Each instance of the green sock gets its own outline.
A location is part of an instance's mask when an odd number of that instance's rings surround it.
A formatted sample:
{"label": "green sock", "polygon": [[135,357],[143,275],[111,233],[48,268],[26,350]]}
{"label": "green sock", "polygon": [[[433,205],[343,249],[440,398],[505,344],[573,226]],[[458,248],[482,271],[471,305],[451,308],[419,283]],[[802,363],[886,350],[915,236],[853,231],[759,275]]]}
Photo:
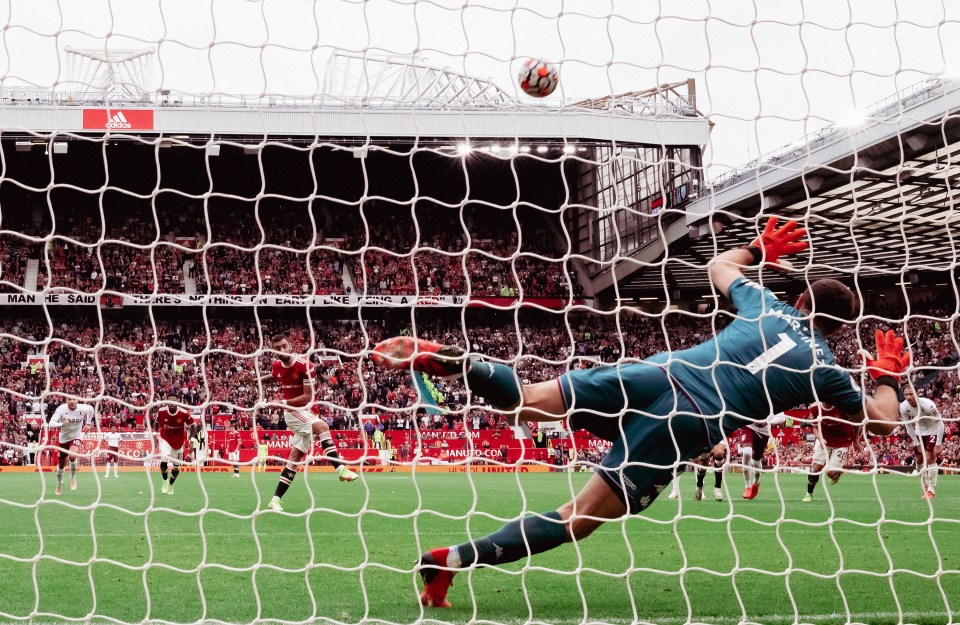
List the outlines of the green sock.
{"label": "green sock", "polygon": [[490,404],[498,409],[507,410],[513,408],[521,402],[521,383],[512,368],[503,364],[487,362],[473,359],[470,364],[470,368],[466,375],[466,381],[471,393],[482,397]]}
{"label": "green sock", "polygon": [[460,562],[459,566],[465,568],[474,564],[481,565],[498,565],[513,562],[528,556],[547,551],[567,542],[568,536],[566,526],[557,512],[553,511],[540,516],[531,516],[506,524],[498,531],[475,541],[462,544],[455,547]]}

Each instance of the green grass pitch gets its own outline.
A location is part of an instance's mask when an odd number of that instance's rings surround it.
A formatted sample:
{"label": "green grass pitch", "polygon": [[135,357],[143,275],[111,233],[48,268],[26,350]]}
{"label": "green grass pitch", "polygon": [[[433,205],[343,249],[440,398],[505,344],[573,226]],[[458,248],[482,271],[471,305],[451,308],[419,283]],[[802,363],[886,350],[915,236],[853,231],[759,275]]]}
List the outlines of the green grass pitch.
{"label": "green grass pitch", "polygon": [[126,472],[118,481],[81,473],[79,490],[54,498],[55,475],[0,473],[0,622],[16,622],[32,615],[34,624],[60,622],[64,618],[106,622],[214,622],[289,621],[410,623],[418,620],[577,623],[593,622],[818,623],[947,623],[955,619],[960,601],[960,478],[941,477],[933,508],[919,498],[918,477],[848,475],[835,487],[818,486],[816,502],[803,504],[804,475],[765,475],[758,500],[742,501],[742,476],[728,475],[726,502],[692,501],[693,475],[682,477],[683,498],[677,502],[662,496],[643,516],[609,524],[588,539],[501,569],[484,569],[458,575],[449,597],[455,606],[450,610],[420,609],[413,564],[421,549],[461,542],[467,535],[482,536],[525,511],[549,511],[569,498],[588,477],[584,474],[367,474],[355,484],[339,483],[328,473],[299,476],[284,501],[288,514],[258,513],[274,490],[278,474],[243,474],[240,480],[224,474],[182,474],[172,497],[159,494],[159,473]]}

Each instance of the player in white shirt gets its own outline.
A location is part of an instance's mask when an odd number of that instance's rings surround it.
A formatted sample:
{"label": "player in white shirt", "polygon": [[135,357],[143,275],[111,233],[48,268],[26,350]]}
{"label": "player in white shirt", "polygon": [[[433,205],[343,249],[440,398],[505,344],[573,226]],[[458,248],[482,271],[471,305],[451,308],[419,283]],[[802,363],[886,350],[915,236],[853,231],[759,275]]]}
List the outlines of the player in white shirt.
{"label": "player in white shirt", "polygon": [[921,472],[921,484],[924,490],[923,499],[934,499],[939,467],[936,461],[940,455],[944,432],[944,424],[942,416],[932,400],[917,396],[911,385],[904,385],[903,390],[905,400],[900,405],[900,417],[914,445],[919,451],[918,458],[923,457],[923,468]]}
{"label": "player in white shirt", "polygon": [[106,446],[106,467],[105,478],[110,477],[110,468],[112,462],[114,473],[114,477],[119,478],[118,470],[119,450],[120,441],[122,437],[116,426],[112,426],[110,432],[106,433],[103,440]]}
{"label": "player in white shirt", "polygon": [[82,446],[84,430],[94,423],[95,411],[91,405],[79,403],[76,398],[70,398],[64,403],[59,406],[48,424],[49,428],[59,428],[59,448],[56,495],[61,496],[64,470],[69,457],[71,476],[70,490],[76,490],[77,456]]}

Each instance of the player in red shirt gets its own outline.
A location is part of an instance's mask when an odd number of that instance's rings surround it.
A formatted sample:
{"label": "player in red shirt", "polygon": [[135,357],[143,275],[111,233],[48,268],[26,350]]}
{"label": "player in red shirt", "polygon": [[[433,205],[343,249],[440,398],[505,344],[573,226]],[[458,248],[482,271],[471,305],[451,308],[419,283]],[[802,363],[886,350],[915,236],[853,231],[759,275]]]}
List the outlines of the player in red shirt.
{"label": "player in red shirt", "polygon": [[233,463],[233,478],[239,478],[239,469],[241,441],[241,435],[232,421],[227,436],[226,446],[227,452],[227,458],[229,462]]}
{"label": "player in red shirt", "polygon": [[271,373],[259,377],[260,384],[275,381],[279,383],[282,396],[281,402],[285,408],[285,421],[288,429],[295,433],[290,440],[290,452],[287,463],[282,471],[275,494],[267,506],[269,510],[282,511],[280,500],[297,474],[300,463],[311,453],[314,434],[318,438],[324,455],[335,468],[340,481],[352,482],[359,476],[347,467],[340,459],[326,422],[318,417],[314,403],[315,368],[304,358],[294,355],[289,341],[285,335],[275,335],[272,340],[272,347],[279,355],[277,360],[273,362]]}
{"label": "player in red shirt", "polygon": [[811,471],[808,475],[807,494],[802,501],[807,502],[813,501],[813,492],[825,467],[832,484],[836,484],[839,480],[846,463],[849,447],[856,442],[861,428],[852,423],[836,408],[828,404],[821,404],[815,408],[814,414],[818,414],[817,422],[814,429],[816,436]]}
{"label": "player in red shirt", "polygon": [[[168,401],[157,410],[154,418],[153,429],[158,438],[159,454],[161,458],[160,466],[163,483],[161,489],[162,494],[174,494],[173,486],[180,472],[179,466],[184,456],[184,447],[187,437],[187,428],[195,422],[191,412],[177,404],[179,397],[175,392],[170,392],[167,397]],[[172,462],[173,466],[168,481],[168,461]]]}

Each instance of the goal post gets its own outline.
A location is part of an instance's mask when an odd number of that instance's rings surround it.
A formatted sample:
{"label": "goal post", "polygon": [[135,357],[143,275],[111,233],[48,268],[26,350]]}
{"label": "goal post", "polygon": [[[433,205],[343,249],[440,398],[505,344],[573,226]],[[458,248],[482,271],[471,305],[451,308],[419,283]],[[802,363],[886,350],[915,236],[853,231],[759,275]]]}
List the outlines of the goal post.
{"label": "goal post", "polygon": [[[950,2],[654,5],[640,3],[412,2],[79,4],[11,9],[5,29],[0,185],[0,623],[601,623],[712,624],[955,623],[960,603],[957,526],[960,403],[956,200],[960,23]],[[652,406],[630,378],[639,362],[675,363],[680,351],[715,341],[744,315],[710,277],[716,255],[752,244],[772,217],[806,229],[790,271],[746,266],[744,273],[763,301],[795,305],[820,278],[838,279],[856,298],[855,318],[824,340],[839,370],[870,396],[877,388],[860,355],[876,351],[875,332],[893,330],[912,355],[896,397],[904,423],[884,435],[837,434],[851,415],[808,401],[727,435],[723,445],[661,465],[659,445],[612,468],[603,463],[637,442],[629,421]],[[520,423],[492,382],[480,393],[475,371],[389,369],[375,347],[402,336],[455,345],[473,366],[561,398],[565,420]],[[755,357],[709,363],[704,380],[735,367],[772,381],[793,349],[824,349],[780,333]],[[423,553],[454,546],[478,558],[476,567],[451,558],[450,609],[424,605]],[[584,515],[578,492],[626,494],[638,468],[661,469],[633,515]],[[620,385],[585,413],[613,425],[588,431],[569,419],[578,397],[570,379],[604,367]],[[684,406],[712,400],[679,389],[670,408],[643,418],[670,419],[664,446],[684,449]],[[527,59],[560,76],[556,91],[542,99],[526,95],[516,77]],[[499,566],[483,561],[520,546],[541,552]],[[603,527],[573,540],[567,527],[600,519]],[[118,439],[119,465],[105,471],[106,447]],[[741,389],[727,388],[717,400],[733,406]],[[773,381],[757,401],[775,404]]]}

